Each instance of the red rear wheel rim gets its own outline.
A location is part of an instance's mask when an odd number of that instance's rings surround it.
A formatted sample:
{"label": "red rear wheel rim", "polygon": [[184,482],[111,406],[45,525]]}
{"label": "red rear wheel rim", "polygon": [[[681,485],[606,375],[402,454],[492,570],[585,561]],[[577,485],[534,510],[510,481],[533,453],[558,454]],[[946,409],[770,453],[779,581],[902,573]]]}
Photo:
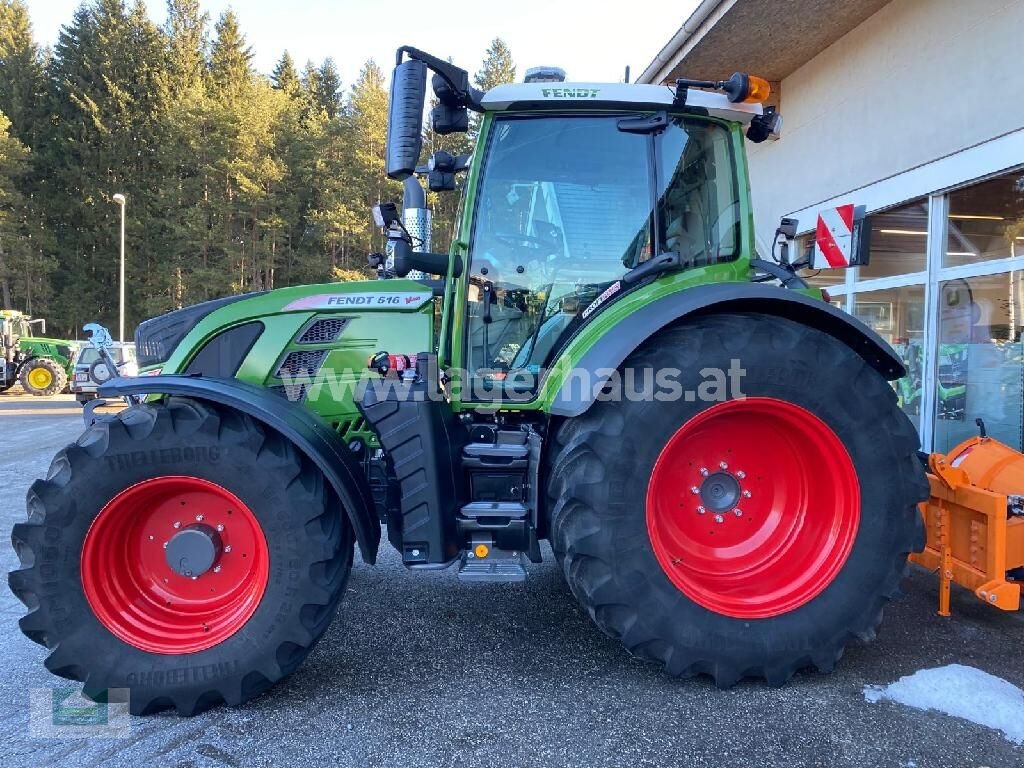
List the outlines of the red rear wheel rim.
{"label": "red rear wheel rim", "polygon": [[[253,512],[232,493],[211,481],[189,476],[166,476],[146,480],[124,490],[104,506],[91,525],[82,544],[81,573],[84,594],[97,618],[108,630],[123,641],[145,651],[166,654],[194,653],[215,646],[240,630],[258,607],[268,582],[269,552],[263,531]],[[185,576],[168,563],[167,545],[182,531],[201,531],[213,554],[213,562],[201,573]]]}
{"label": "red rear wheel rim", "polygon": [[859,484],[852,460],[838,436],[817,416],[794,404],[772,398],[754,397],[718,403],[693,417],[675,432],[657,458],[648,488],[646,521],[650,540],[658,562],[672,583],[693,601],[713,612],[736,618],[767,618],[790,612],[815,598],[833,581],[847,559],[856,537],[860,514]]}

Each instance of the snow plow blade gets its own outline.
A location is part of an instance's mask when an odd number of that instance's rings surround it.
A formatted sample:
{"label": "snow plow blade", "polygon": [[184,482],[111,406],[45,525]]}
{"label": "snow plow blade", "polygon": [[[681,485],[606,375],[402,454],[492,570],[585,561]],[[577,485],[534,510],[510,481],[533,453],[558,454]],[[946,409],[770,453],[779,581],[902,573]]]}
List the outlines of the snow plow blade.
{"label": "snow plow blade", "polygon": [[946,455],[936,453],[929,456],[930,499],[920,505],[927,532],[926,549],[910,556],[911,561],[939,573],[939,615],[950,616],[950,584],[956,583],[972,591],[980,600],[1008,612],[1020,609],[1021,584],[1010,577],[1008,573],[1024,566],[1024,455],[993,439],[982,435],[963,442]]}

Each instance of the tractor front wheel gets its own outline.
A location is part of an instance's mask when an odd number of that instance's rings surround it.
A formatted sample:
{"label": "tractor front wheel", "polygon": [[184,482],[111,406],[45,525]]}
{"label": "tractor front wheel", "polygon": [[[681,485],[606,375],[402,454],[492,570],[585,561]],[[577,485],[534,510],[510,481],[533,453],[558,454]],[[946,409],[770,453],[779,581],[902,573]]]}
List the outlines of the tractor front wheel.
{"label": "tractor front wheel", "polygon": [[60,394],[67,387],[68,381],[67,375],[63,368],[50,358],[34,358],[25,363],[22,367],[19,376],[19,380],[26,393],[38,396],[50,396]]}
{"label": "tractor front wheel", "polygon": [[[803,666],[831,671],[850,638],[872,638],[886,602],[897,593],[908,553],[922,547],[924,534],[916,505],[927,493],[914,427],[897,406],[894,390],[854,350],[824,332],[780,318],[751,313],[704,317],[657,335],[626,360],[635,381],[674,369],[680,388],[675,398],[624,398],[595,403],[583,416],[566,421],[558,430],[549,486],[551,539],[571,589],[602,631],[621,640],[634,655],[660,662],[673,675],[709,674],[724,688],[749,675],[780,685]],[[743,372],[732,393],[705,385],[710,375],[734,370]]]}
{"label": "tractor front wheel", "polygon": [[280,436],[238,412],[183,399],[170,399],[165,404],[136,406],[94,423],[79,439],[56,456],[45,479],[34,482],[28,494],[29,521],[14,526],[12,538],[23,567],[8,576],[12,590],[30,610],[19,622],[26,636],[52,650],[45,663],[52,673],[83,682],[86,695],[97,696],[112,688],[129,688],[130,709],[135,715],[171,708],[186,716],[220,703],[240,705],[296,669],[327,628],[343,594],[352,563],[354,536],[321,473]]}

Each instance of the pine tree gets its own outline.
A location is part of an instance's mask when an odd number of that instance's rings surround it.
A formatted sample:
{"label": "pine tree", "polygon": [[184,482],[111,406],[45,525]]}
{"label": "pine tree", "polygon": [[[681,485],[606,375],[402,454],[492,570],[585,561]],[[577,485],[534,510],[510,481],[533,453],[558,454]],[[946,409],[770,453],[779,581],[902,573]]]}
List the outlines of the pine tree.
{"label": "pine tree", "polygon": [[15,306],[11,284],[17,281],[19,271],[15,265],[20,263],[24,244],[21,216],[25,203],[19,188],[27,167],[28,150],[14,137],[9,134],[10,122],[4,114],[0,112],[0,308],[11,308]]}
{"label": "pine tree", "polygon": [[[494,39],[486,51],[484,60],[480,68],[474,75],[474,85],[479,89],[484,92],[498,85],[514,82],[516,74],[516,67],[510,50],[505,42],[500,37]],[[470,112],[469,140],[474,144],[479,133],[480,119],[478,113]]]}
{"label": "pine tree", "polygon": [[168,73],[171,89],[176,93],[193,92],[202,85],[205,74],[205,58],[208,45],[207,34],[209,15],[200,11],[199,0],[167,0],[167,20],[165,26],[165,32],[168,42]]}
{"label": "pine tree", "polygon": [[118,260],[117,237],[119,211],[110,198],[116,191],[126,194],[131,202],[128,216],[129,280],[140,289],[129,293],[128,318],[140,319],[142,298],[151,284],[165,282],[165,264],[161,257],[164,227],[156,192],[162,185],[161,149],[167,142],[164,119],[167,105],[167,49],[164,37],[149,19],[141,0],[128,9],[121,0],[97,0],[92,5],[79,7],[71,24],[62,29],[49,70],[51,81],[50,124],[38,156],[47,169],[39,194],[52,235],[60,242],[60,268],[54,274],[53,286],[59,299],[57,318],[67,333],[77,331],[86,321],[109,321],[116,317]]}
{"label": "pine tree", "polygon": [[240,29],[237,16],[229,9],[222,13],[215,26],[215,38],[211,48],[210,71],[214,89],[227,98],[235,98],[245,93],[253,78],[251,63],[253,54]]}
{"label": "pine tree", "polygon": [[[368,223],[370,207],[383,200],[400,199],[401,187],[386,177],[384,166],[384,160],[388,113],[384,74],[372,58],[362,68],[349,96],[347,121],[352,167],[348,175],[349,185],[354,194],[349,209],[362,212],[362,220]],[[366,225],[354,234],[353,247],[364,254],[381,245]]]}
{"label": "pine tree", "polygon": [[31,146],[38,140],[38,132],[43,115],[42,106],[46,89],[41,52],[34,41],[27,7],[22,0],[0,0],[0,112],[4,112],[12,124],[11,133]]}
{"label": "pine tree", "polygon": [[320,71],[310,59],[304,66],[300,80],[304,117],[310,119],[324,112],[320,103]]}
{"label": "pine tree", "polygon": [[314,82],[314,86],[317,102],[331,120],[338,115],[340,105],[341,77],[332,58],[328,57],[323,62],[318,71],[318,75]]}
{"label": "pine tree", "polygon": [[40,144],[47,126],[46,103],[47,89],[43,57],[33,38],[27,7],[21,0],[0,0],[0,114],[0,124],[0,261],[0,299],[4,305],[45,312],[50,294],[50,278],[54,265],[52,239],[43,219],[37,193],[48,176],[38,157],[25,151]]}
{"label": "pine tree", "polygon": [[474,76],[474,82],[477,88],[486,91],[498,85],[515,82],[516,68],[510,49],[499,36],[492,41],[485,54],[485,58],[480,68]]}
{"label": "pine tree", "polygon": [[289,52],[285,50],[276,65],[271,76],[271,80],[275,88],[284,92],[291,97],[296,96],[301,88],[301,85],[294,61]]}

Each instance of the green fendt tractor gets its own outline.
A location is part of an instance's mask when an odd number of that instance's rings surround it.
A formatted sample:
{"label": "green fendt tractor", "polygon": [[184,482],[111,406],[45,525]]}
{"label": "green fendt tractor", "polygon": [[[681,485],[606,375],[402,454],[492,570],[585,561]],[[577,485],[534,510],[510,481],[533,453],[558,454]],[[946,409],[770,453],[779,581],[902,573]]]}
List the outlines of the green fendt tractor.
{"label": "green fendt tractor", "polygon": [[[455,567],[466,583],[522,581],[548,541],[572,592],[600,629],[675,676],[710,675],[722,687],[751,675],[781,685],[802,667],[831,670],[851,638],[870,638],[924,532],[916,505],[928,492],[914,431],[888,382],[904,375],[903,364],[876,334],[805,286],[789,263],[756,259],[744,142],[769,138],[779,117],[759,103],[767,84],[753,76],[666,86],[563,82],[558,70],[532,71],[524,83],[474,91],[464,70],[415,49],[401,48],[392,81],[386,172],[405,183],[404,206],[378,205],[373,214],[389,236],[388,253],[371,256],[382,280],[295,287],[210,301],[146,321],[135,334],[140,367],[155,376],[116,380],[101,389],[102,396],[147,396],[116,416],[98,416],[28,492],[29,518],[12,532],[23,567],[9,574],[10,587],[30,609],[20,625],[27,636],[50,649],[48,670],[83,683],[87,695],[128,687],[134,713],[173,708],[183,714],[246,701],[296,669],[329,625],[343,596],[356,547],[366,564],[377,560],[382,531],[411,571]],[[466,131],[469,110],[480,113],[478,145],[470,158],[438,152],[419,168],[428,69],[438,104],[430,116],[435,132]],[[468,171],[455,241],[447,254],[431,253],[422,182],[444,195]]]}
{"label": "green fendt tractor", "polygon": [[61,393],[67,388],[77,350],[77,344],[71,341],[46,338],[34,335],[33,325],[41,325],[41,330],[45,335],[45,320],[35,319],[15,310],[0,310],[0,342],[2,349],[0,356],[0,392],[6,391],[16,383],[20,383],[25,392],[34,395],[52,395]]}

